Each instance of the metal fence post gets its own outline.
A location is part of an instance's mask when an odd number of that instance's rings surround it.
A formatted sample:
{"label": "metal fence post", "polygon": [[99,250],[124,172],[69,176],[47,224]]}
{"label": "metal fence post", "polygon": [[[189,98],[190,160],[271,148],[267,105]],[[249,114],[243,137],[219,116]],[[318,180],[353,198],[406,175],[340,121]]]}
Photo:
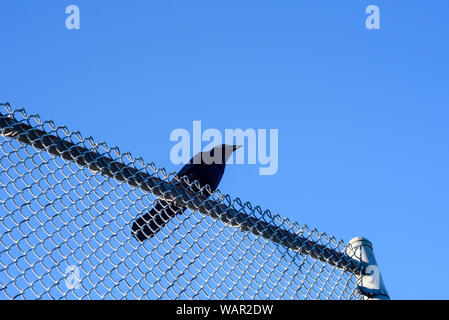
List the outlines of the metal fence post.
{"label": "metal fence post", "polygon": [[361,237],[356,237],[351,239],[347,250],[347,254],[355,259],[360,259],[360,261],[364,266],[361,272],[358,276],[358,280],[359,284],[358,288],[359,292],[363,295],[365,300],[391,300],[385,286],[378,266],[375,257],[373,250],[373,246],[371,242],[365,238]]}

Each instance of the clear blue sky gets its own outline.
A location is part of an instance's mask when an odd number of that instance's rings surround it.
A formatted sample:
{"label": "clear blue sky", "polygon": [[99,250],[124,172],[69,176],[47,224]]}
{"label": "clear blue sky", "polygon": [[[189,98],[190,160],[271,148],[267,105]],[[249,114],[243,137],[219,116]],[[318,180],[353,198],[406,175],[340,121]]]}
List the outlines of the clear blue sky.
{"label": "clear blue sky", "polygon": [[[0,100],[65,125],[107,143],[173,171],[180,168],[170,163],[170,132],[176,128],[191,128],[193,120],[201,120],[205,128],[279,128],[279,172],[273,176],[260,176],[256,165],[230,166],[219,188],[234,197],[238,197],[347,241],[356,236],[365,236],[373,242],[384,279],[392,299],[448,298],[449,278],[446,274],[449,216],[449,92],[448,88],[449,56],[449,2],[445,0],[423,1],[351,1],[292,1],[198,1],[21,1],[3,0],[0,4],[0,40]],[[65,28],[65,7],[76,3],[81,9],[81,30],[69,31]],[[366,30],[365,9],[368,4],[377,4],[381,11],[381,30]]]}

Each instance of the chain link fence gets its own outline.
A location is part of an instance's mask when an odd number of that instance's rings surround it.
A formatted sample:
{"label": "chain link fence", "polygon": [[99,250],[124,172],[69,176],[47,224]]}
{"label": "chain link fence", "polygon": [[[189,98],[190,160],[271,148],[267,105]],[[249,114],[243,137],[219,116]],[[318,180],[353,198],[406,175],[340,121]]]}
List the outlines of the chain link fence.
{"label": "chain link fence", "polygon": [[[71,132],[65,127],[56,127],[53,122],[40,120],[39,116],[28,116],[24,110],[12,110],[9,104],[1,104],[0,114],[0,299],[362,299],[358,289],[358,279],[364,268],[360,260],[347,255],[348,245],[314,229],[299,225],[252,204],[222,194],[218,191],[206,199],[195,183],[133,157],[103,143],[99,144],[90,138],[85,139],[77,132]],[[186,211],[173,217],[153,238],[141,243],[132,236],[131,227],[135,219],[149,211],[159,199],[186,207]]]}

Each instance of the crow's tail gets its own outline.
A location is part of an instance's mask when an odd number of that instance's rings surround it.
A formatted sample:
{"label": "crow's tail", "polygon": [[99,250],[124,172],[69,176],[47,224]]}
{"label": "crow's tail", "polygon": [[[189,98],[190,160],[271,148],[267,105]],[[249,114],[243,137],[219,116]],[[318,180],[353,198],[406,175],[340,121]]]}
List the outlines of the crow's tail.
{"label": "crow's tail", "polygon": [[159,200],[154,208],[150,212],[143,215],[137,218],[134,222],[132,228],[132,233],[134,237],[138,240],[142,242],[152,237],[169,222],[171,218],[181,213],[186,209],[182,208],[179,208],[163,200]]}

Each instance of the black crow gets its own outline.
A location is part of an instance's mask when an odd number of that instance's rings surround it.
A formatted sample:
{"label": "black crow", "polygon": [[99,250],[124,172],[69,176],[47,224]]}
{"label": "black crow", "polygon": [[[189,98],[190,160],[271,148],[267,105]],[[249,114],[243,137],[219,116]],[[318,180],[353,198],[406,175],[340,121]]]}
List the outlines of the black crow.
{"label": "black crow", "polygon": [[[180,178],[187,176],[190,182],[197,181],[202,188],[208,184],[212,193],[216,190],[221,180],[225,170],[226,163],[234,151],[241,147],[241,145],[227,145],[223,144],[215,147],[209,151],[197,153],[176,175]],[[134,222],[132,228],[132,234],[137,240],[142,241],[152,237],[175,216],[184,212],[186,207],[178,207],[173,204],[163,200],[158,200],[156,204],[151,211],[137,218]]]}

